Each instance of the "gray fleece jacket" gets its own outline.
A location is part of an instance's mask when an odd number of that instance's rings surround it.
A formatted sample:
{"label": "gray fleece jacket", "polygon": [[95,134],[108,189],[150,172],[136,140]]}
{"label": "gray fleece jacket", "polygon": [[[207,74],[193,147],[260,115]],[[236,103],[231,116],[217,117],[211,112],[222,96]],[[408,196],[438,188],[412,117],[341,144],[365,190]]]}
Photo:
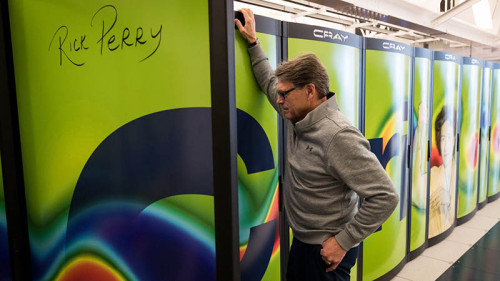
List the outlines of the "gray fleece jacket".
{"label": "gray fleece jacket", "polygon": [[[369,148],[369,143],[339,110],[335,97],[333,96],[306,115],[304,119],[294,124],[285,118],[287,129],[287,160],[285,166],[283,194],[286,214],[295,238],[307,244],[321,244],[333,235],[345,251],[357,245],[380,226],[392,213],[398,204],[399,198],[389,177]],[[250,56],[254,74],[261,88],[266,94],[273,107],[283,116],[281,107],[277,104],[277,80],[265,54],[259,45],[249,48]],[[364,198],[361,208],[358,210],[359,195]]]}

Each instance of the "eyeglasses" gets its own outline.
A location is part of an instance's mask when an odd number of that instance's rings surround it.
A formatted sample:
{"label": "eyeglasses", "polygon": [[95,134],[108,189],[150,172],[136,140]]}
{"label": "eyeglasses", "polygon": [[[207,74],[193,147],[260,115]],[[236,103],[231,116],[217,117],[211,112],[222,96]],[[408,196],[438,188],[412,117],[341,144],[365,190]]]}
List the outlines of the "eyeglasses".
{"label": "eyeglasses", "polygon": [[279,91],[278,89],[277,94],[284,99],[286,99],[286,96],[291,92],[297,88],[294,87],[290,89],[285,91]]}

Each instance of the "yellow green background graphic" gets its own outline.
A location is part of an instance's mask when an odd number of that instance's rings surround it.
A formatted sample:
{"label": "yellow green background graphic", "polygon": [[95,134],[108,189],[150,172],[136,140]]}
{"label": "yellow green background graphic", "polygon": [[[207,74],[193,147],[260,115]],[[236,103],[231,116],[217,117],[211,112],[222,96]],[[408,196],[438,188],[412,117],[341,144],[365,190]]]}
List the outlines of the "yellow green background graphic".
{"label": "yellow green background graphic", "polygon": [[359,49],[351,46],[325,42],[295,38],[288,38],[288,55],[290,60],[306,53],[313,53],[317,56],[327,69],[330,85],[330,91],[334,92],[341,111],[355,127],[360,127],[359,117],[360,91],[360,64],[361,56]]}
{"label": "yellow green background graphic", "polygon": [[[210,194],[211,181],[189,185],[192,190],[205,190],[204,194],[178,194],[144,203],[142,196],[153,198],[159,192],[179,185],[166,186],[164,180],[150,181],[140,176],[148,175],[191,178],[195,181],[199,172],[211,175],[211,162],[201,163],[195,156],[192,161],[184,157],[198,151],[211,159],[211,111],[208,1],[149,1],[147,5],[136,1],[41,1],[24,0],[9,2],[26,195],[29,233],[34,280],[69,280],[76,276],[99,280],[215,280],[215,254],[213,198]],[[185,159],[170,166],[172,170],[155,167],[148,157],[156,161],[169,158]],[[189,139],[182,139],[183,129],[170,134],[162,128],[187,128],[191,134]],[[126,191],[138,196],[126,197],[117,183],[128,185],[135,184]],[[95,190],[99,183],[103,186],[93,195],[84,189]],[[106,191],[108,196],[99,201],[100,191]],[[113,157],[105,157],[111,148]],[[112,199],[108,194],[120,194]],[[199,151],[199,146],[210,149]],[[132,154],[140,161],[133,161]],[[139,152],[135,144],[141,144]]]}
{"label": "yellow green background graphic", "polygon": [[480,107],[480,96],[482,77],[482,67],[478,60],[473,60],[477,64],[464,64],[462,74],[462,86],[460,118],[460,155],[459,168],[458,191],[458,205],[457,218],[460,218],[472,212],[477,207],[478,177],[479,134]]}
{"label": "yellow green background graphic", "polygon": [[492,78],[491,109],[491,131],[490,154],[490,170],[489,174],[488,197],[496,196],[500,191],[500,64],[496,63],[494,67]]}
{"label": "yellow green background graphic", "polygon": [[412,113],[413,121],[412,158],[412,179],[411,204],[410,251],[414,251],[425,243],[425,235],[427,219],[426,215],[428,206],[427,208],[428,162],[427,158],[428,152],[429,126],[430,95],[431,75],[431,59],[423,57],[416,57],[414,68],[414,97],[413,95],[414,104]]}
{"label": "yellow green background graphic", "polygon": [[444,172],[443,159],[437,148],[436,131],[436,120],[445,105],[447,109],[446,114],[451,128],[456,128],[456,113],[458,106],[460,64],[453,61],[438,60],[434,60],[433,91],[432,135],[430,187],[429,224],[429,229],[428,238],[432,238],[448,230],[453,224],[455,220],[456,206],[455,202],[456,194],[456,145],[456,130],[454,130],[454,135],[447,139],[445,147],[449,151],[453,151],[451,163],[447,163],[451,169],[446,173]]}
{"label": "yellow green background graphic", "polygon": [[4,187],[2,171],[2,159],[0,154],[0,280],[11,280],[10,267],[10,253],[9,248],[7,227],[5,207]]}
{"label": "yellow green background graphic", "polygon": [[[408,127],[407,117],[408,113],[408,100],[410,92],[410,79],[411,57],[405,54],[367,49],[365,67],[365,136],[370,142],[371,148],[390,177],[399,195],[406,194],[404,182],[405,166],[406,142]],[[401,201],[395,211],[382,226],[381,230],[370,235],[363,243],[363,280],[373,280],[384,275],[394,268],[404,259],[406,250],[407,220],[406,211],[402,212],[404,202]]]}
{"label": "yellow green background graphic", "polygon": [[[235,44],[236,88],[236,103],[238,110],[249,114],[263,128],[267,140],[272,150],[272,168],[258,172],[250,171],[240,155],[238,159],[239,216],[240,230],[240,258],[242,258],[242,280],[280,280],[280,244],[278,222],[279,213],[278,178],[278,114],[270,104],[265,95],[260,89],[254,77],[247,49],[248,44],[237,31]],[[265,273],[261,275],[245,267],[245,255],[249,242],[251,229],[270,222],[275,222],[275,227],[269,229],[268,234],[272,240],[272,254],[269,259],[257,261],[265,269]],[[259,43],[268,56],[270,63],[274,68],[277,64],[277,36],[258,32]],[[256,140],[254,135],[249,134],[244,139],[248,142],[254,142],[257,149],[263,146]],[[249,130],[238,118],[238,135]],[[263,252],[267,246],[262,243],[258,246]],[[256,21],[258,26],[263,18],[258,17]],[[240,147],[240,139],[237,143]],[[250,153],[258,153],[257,150]]]}
{"label": "yellow green background graphic", "polygon": [[486,201],[487,197],[489,162],[489,131],[491,122],[490,118],[491,118],[490,104],[491,100],[491,89],[492,67],[488,62],[483,69],[483,74],[481,98],[480,113],[480,147],[479,170],[478,203],[482,203]]}

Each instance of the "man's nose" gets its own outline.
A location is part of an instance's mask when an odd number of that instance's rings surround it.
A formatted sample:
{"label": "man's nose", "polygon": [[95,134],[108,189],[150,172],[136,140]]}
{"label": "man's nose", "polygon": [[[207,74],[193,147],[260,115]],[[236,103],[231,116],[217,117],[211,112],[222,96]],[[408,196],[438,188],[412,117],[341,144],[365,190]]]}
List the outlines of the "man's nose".
{"label": "man's nose", "polygon": [[277,97],[277,103],[279,104],[283,104],[284,102],[284,98],[282,98],[279,94]]}

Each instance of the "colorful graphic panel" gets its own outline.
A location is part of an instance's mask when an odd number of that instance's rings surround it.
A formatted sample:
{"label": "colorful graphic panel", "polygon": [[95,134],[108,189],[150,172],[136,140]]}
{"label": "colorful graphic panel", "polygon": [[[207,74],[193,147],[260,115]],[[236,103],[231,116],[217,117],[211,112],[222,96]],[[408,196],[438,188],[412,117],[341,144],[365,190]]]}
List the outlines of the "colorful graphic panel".
{"label": "colorful graphic panel", "polygon": [[462,84],[461,105],[460,116],[460,155],[459,168],[458,191],[458,207],[457,218],[461,218],[475,210],[477,205],[478,179],[478,162],[479,146],[480,96],[482,77],[482,61],[476,59],[463,57]]}
{"label": "colorful graphic panel", "polygon": [[492,77],[491,110],[491,132],[490,155],[489,179],[488,192],[488,197],[494,196],[500,192],[500,63],[495,63],[493,72]]}
{"label": "colorful graphic panel", "polygon": [[489,140],[489,132],[491,121],[490,100],[491,102],[491,83],[493,62],[485,62],[485,65],[483,69],[483,76],[480,111],[480,147],[479,170],[478,203],[482,203],[486,201],[487,197],[489,164],[489,151],[490,147]]}
{"label": "colorful graphic panel", "polygon": [[215,280],[215,258],[211,118],[210,67],[208,2],[203,0],[185,1],[149,1],[147,5],[136,1],[44,1],[22,0],[9,2],[26,193],[29,232],[34,280]]}
{"label": "colorful graphic panel", "polygon": [[1,160],[1,154],[0,156],[0,281],[6,281],[11,280],[10,261],[10,257],[8,237],[6,217],[5,206],[4,188],[3,181],[2,169]]}
{"label": "colorful graphic panel", "polygon": [[[278,173],[278,114],[267,100],[266,96],[261,91],[254,77],[249,56],[247,50],[247,43],[237,31],[235,48],[236,84],[236,103],[238,110],[238,151],[247,153],[239,153],[238,162],[240,244],[242,280],[280,280],[280,245],[278,216],[279,218]],[[277,33],[280,22],[257,16],[256,21],[258,36],[260,44],[268,56],[270,63],[274,68],[277,64]],[[255,256],[255,252],[259,252],[259,256]]]}
{"label": "colorful graphic panel", "polygon": [[370,141],[371,150],[375,154],[390,177],[396,189],[400,195],[400,202],[397,208],[381,228],[366,239],[363,244],[363,279],[373,280],[382,276],[394,268],[404,260],[406,254],[407,222],[407,210],[406,161],[407,142],[408,132],[408,103],[411,90],[411,65],[413,50],[410,46],[394,42],[377,39],[365,39],[366,54],[365,59],[365,113],[364,117],[366,138]]}
{"label": "colorful graphic panel", "polygon": [[429,115],[431,91],[432,52],[421,48],[415,48],[415,54],[414,77],[414,91],[412,117],[412,153],[411,198],[410,251],[414,251],[425,243],[426,235],[427,213],[427,203],[428,171],[428,151],[429,129]]}
{"label": "colorful graphic panel", "polygon": [[330,79],[330,91],[334,92],[341,111],[351,122],[355,126],[360,128],[359,116],[361,83],[360,85],[361,61],[361,37],[356,35],[332,29],[321,27],[292,23],[288,23],[288,58],[292,59],[307,53],[313,53],[319,58],[326,68]]}
{"label": "colorful graphic panel", "polygon": [[432,131],[431,167],[430,184],[429,229],[428,234],[428,238],[432,238],[446,231],[454,224],[456,211],[456,179],[457,175],[456,140],[457,113],[460,81],[460,70],[462,58],[453,54],[438,52],[434,52],[434,59]]}

